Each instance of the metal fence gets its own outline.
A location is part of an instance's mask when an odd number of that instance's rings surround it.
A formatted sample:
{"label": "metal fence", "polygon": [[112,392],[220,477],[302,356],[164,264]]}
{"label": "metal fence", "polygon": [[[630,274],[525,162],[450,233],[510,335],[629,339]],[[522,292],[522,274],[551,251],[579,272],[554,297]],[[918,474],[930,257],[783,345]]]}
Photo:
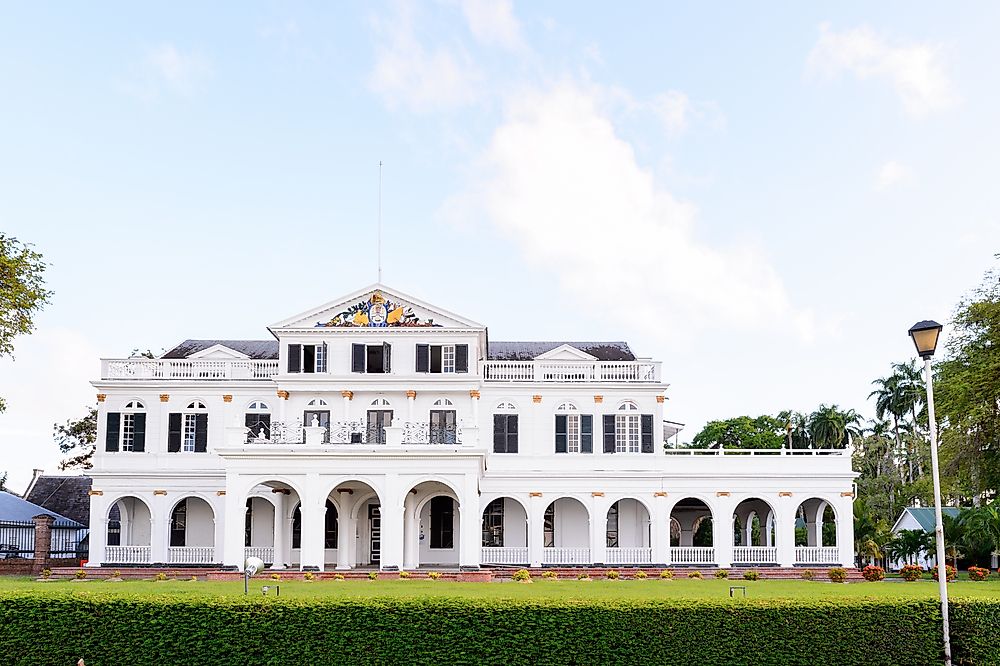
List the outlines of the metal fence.
{"label": "metal fence", "polygon": [[57,524],[51,528],[51,537],[49,557],[54,559],[59,558],[87,558],[86,546],[82,549],[80,541],[84,531],[74,527],[60,526]]}
{"label": "metal fence", "polygon": [[31,559],[34,555],[34,521],[2,521],[0,525],[0,560],[7,559]]}

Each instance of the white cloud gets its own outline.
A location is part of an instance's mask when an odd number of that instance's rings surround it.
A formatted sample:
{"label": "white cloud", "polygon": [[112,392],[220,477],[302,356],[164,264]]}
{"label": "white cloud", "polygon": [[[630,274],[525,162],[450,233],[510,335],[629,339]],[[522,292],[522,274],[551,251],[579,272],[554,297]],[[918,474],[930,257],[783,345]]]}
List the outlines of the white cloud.
{"label": "white cloud", "polygon": [[194,93],[199,85],[212,73],[209,61],[204,56],[192,51],[182,51],[172,44],[167,43],[148,50],[131,79],[123,84],[124,90],[144,100],[151,101],[166,93],[188,96]]}
{"label": "white cloud", "polygon": [[461,9],[470,31],[479,42],[486,45],[497,45],[513,51],[524,48],[520,25],[513,12],[512,6],[509,0],[460,0]]}
{"label": "white cloud", "polygon": [[875,177],[875,189],[878,191],[883,191],[906,181],[911,177],[911,171],[906,165],[894,160],[889,160],[880,166]]}
{"label": "white cloud", "polygon": [[471,105],[478,100],[481,74],[469,57],[458,49],[439,46],[429,50],[422,45],[415,35],[413,8],[410,4],[400,2],[395,5],[394,17],[387,21],[373,19],[372,23],[378,38],[376,42],[376,62],[369,81],[371,88],[382,96],[390,107],[404,106],[413,111],[428,111],[448,109]]}
{"label": "white cloud", "polygon": [[690,332],[709,326],[734,325],[741,329],[794,328],[804,339],[810,335],[810,316],[791,307],[780,279],[761,252],[748,244],[715,249],[696,237],[696,208],[675,198],[655,181],[651,173],[637,163],[633,147],[619,136],[610,118],[600,107],[607,94],[601,89],[568,83],[543,91],[531,91],[510,101],[505,119],[481,157],[479,179],[464,192],[448,201],[440,213],[451,220],[488,218],[503,235],[516,241],[529,263],[551,269],[563,290],[591,308],[599,308],[606,316],[668,337],[683,328]]}
{"label": "white cloud", "polygon": [[810,72],[832,78],[844,71],[851,72],[860,79],[881,78],[891,82],[906,112],[914,116],[921,116],[948,108],[956,103],[956,97],[941,60],[939,45],[924,43],[901,45],[891,45],[868,26],[837,32],[825,23],[820,26],[820,37],[808,58],[807,67]]}

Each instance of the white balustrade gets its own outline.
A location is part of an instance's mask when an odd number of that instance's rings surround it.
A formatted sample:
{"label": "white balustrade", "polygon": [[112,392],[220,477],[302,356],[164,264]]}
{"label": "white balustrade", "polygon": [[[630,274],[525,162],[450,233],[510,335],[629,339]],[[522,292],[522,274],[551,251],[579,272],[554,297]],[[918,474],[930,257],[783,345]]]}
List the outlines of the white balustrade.
{"label": "white balustrade", "polygon": [[655,382],[660,380],[660,362],[646,361],[596,362],[588,361],[485,361],[483,368],[485,381],[509,382]]}
{"label": "white balustrade", "polygon": [[107,564],[148,564],[151,560],[151,546],[144,546],[131,545],[127,546],[106,546],[105,559]]}
{"label": "white balustrade", "polygon": [[619,547],[615,548],[607,548],[607,564],[647,564],[652,562],[652,549],[648,547]]}
{"label": "white balustrade", "polygon": [[214,561],[214,547],[192,546],[188,547],[168,547],[168,562],[171,564],[212,564]]}
{"label": "white balustrade", "polygon": [[526,565],[529,563],[528,547],[482,547],[481,552],[481,564]]}
{"label": "white balustrade", "polygon": [[841,456],[850,457],[851,451],[847,449],[717,449],[667,448],[663,452],[668,455],[683,456],[806,456]]}
{"label": "white balustrade", "polygon": [[263,561],[266,564],[272,564],[274,561],[274,547],[245,547],[244,558],[256,557]]}
{"label": "white balustrade", "polygon": [[219,380],[256,380],[269,379],[278,373],[278,361],[274,359],[232,359],[226,360],[188,359],[138,359],[102,359],[102,379],[108,380],[123,379],[143,380],[148,379]]}
{"label": "white balustrade", "polygon": [[584,565],[591,564],[590,547],[547,547],[543,549],[543,564]]}
{"label": "white balustrade", "polygon": [[795,547],[795,562],[798,564],[840,564],[840,549],[837,547]]}
{"label": "white balustrade", "polygon": [[714,564],[715,560],[714,547],[671,547],[671,561],[675,564]]}
{"label": "white balustrade", "polygon": [[733,563],[752,564],[777,563],[777,547],[745,546],[737,546],[733,548]]}

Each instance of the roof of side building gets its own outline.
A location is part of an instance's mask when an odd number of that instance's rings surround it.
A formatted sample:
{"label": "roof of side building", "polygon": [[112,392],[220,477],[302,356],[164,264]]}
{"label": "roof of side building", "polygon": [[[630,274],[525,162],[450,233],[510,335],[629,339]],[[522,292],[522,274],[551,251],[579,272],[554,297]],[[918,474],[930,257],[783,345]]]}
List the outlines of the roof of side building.
{"label": "roof of side building", "polygon": [[92,479],[84,475],[71,476],[41,475],[35,479],[24,499],[50,511],[55,512],[85,525],[89,525],[90,507],[90,499],[89,492],[92,486]]}
{"label": "roof of side building", "polygon": [[45,514],[53,517],[56,525],[83,528],[84,525],[71,519],[4,491],[0,491],[0,520],[8,521],[27,522],[31,521],[34,516]]}
{"label": "roof of side building", "polygon": [[490,341],[488,351],[488,360],[526,361],[531,360],[563,345],[568,345],[588,354],[601,361],[634,361],[636,358],[626,342],[621,341],[589,342],[555,341]]}
{"label": "roof of side building", "polygon": [[216,345],[221,345],[246,355],[252,359],[278,359],[279,347],[277,340],[220,340],[216,339],[204,340],[188,339],[180,343],[163,354],[160,358],[169,359],[182,359]]}

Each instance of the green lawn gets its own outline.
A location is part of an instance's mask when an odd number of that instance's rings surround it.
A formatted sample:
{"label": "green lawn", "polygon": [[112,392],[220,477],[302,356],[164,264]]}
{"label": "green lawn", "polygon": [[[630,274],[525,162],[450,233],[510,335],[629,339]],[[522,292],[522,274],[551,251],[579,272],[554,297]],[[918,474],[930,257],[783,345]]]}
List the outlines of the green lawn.
{"label": "green lawn", "polygon": [[[937,598],[937,584],[933,581],[836,584],[793,580],[768,581],[660,579],[607,581],[546,580],[536,579],[530,584],[509,582],[469,583],[423,580],[274,581],[267,578],[256,578],[251,581],[251,595],[260,596],[263,585],[280,585],[281,598],[311,598],[320,597],[343,598],[381,597],[410,598],[476,598],[584,600],[589,599],[657,600],[670,599],[728,599],[730,585],[745,585],[749,599],[918,599]],[[243,583],[238,581],[189,581],[185,580],[108,582],[95,580],[78,582],[65,580],[41,582],[28,578],[0,578],[0,592],[25,591],[79,595],[108,594],[119,596],[218,597],[243,596]],[[949,585],[950,596],[972,598],[1000,598],[1000,577],[986,582],[960,581]]]}

